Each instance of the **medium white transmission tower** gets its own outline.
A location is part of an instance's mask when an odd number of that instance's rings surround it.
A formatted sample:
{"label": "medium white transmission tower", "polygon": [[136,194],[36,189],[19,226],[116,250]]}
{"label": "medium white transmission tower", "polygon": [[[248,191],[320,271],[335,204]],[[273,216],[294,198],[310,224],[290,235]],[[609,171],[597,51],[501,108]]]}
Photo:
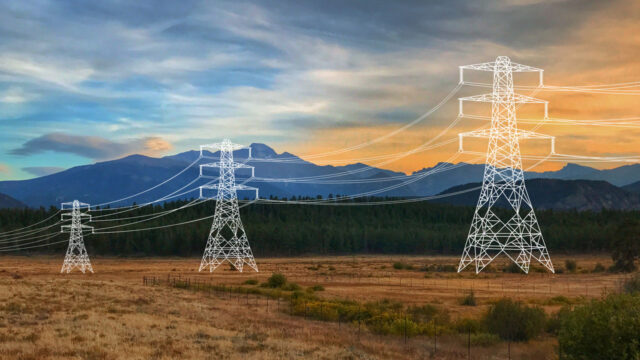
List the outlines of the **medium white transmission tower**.
{"label": "medium white transmission tower", "polygon": [[254,167],[242,163],[234,162],[233,155],[234,150],[247,149],[251,158],[251,148],[231,143],[228,138],[219,143],[200,146],[200,152],[202,157],[203,150],[210,149],[214,151],[220,150],[220,158],[219,162],[200,165],[200,176],[208,177],[202,173],[204,168],[219,168],[219,184],[200,186],[200,197],[203,198],[203,189],[210,189],[217,190],[215,211],[214,218],[199,270],[209,268],[210,273],[226,260],[234,266],[238,271],[242,272],[245,263],[257,272],[259,272],[255,261],[240,217],[237,194],[237,190],[247,190],[254,191],[257,199],[259,189],[235,183],[235,170],[241,168],[251,169],[251,176],[254,176]]}
{"label": "medium white transmission tower", "polygon": [[460,151],[462,151],[462,139],[466,136],[488,138],[489,142],[482,187],[459,266],[458,273],[470,264],[475,262],[475,271],[478,273],[503,252],[527,274],[532,256],[552,272],[554,271],[525,183],[519,144],[519,139],[528,138],[551,139],[552,153],[554,152],[554,137],[518,129],[516,121],[516,103],[539,103],[545,105],[545,119],[548,115],[548,102],[514,93],[513,72],[540,72],[540,87],[543,82],[543,69],[512,63],[508,57],[500,56],[493,62],[463,66],[460,67],[460,82],[463,83],[463,70],[468,69],[493,72],[493,92],[489,94],[460,98],[460,116],[463,112],[463,101],[488,102],[492,104],[491,128],[460,134]]}
{"label": "medium white transmission tower", "polygon": [[62,267],[61,273],[70,273],[74,268],[78,268],[83,274],[88,269],[92,274],[93,271],[83,239],[83,232],[86,231],[93,233],[94,229],[93,227],[82,224],[83,219],[91,220],[91,216],[82,212],[82,209],[89,209],[89,204],[82,203],[75,199],[73,202],[61,203],[61,210],[71,210],[62,214],[62,221],[69,217],[71,218],[71,224],[61,226],[61,232],[70,232],[69,244]]}

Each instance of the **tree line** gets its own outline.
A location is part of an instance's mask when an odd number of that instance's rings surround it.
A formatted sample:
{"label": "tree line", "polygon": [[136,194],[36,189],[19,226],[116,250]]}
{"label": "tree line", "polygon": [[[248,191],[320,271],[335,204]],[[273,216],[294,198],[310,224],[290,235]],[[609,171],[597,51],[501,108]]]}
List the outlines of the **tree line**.
{"label": "tree line", "polygon": [[[256,256],[289,256],[309,254],[326,255],[353,254],[459,254],[463,248],[475,208],[425,202],[379,205],[341,206],[259,203],[240,208],[241,216],[252,248]],[[547,245],[552,253],[610,251],[620,227],[640,219],[640,212],[603,210],[598,212],[540,210],[536,212]],[[210,219],[168,228],[112,234],[86,235],[85,242],[91,255],[153,256],[197,256],[202,254],[211,225]],[[103,231],[141,230],[146,228],[179,223],[213,215],[216,201],[208,201],[147,221]],[[156,214],[186,205],[190,201],[173,201],[161,205],[140,207],[112,217],[100,217],[117,211],[105,209],[91,212],[95,220],[131,217],[139,217],[130,220],[96,222],[90,223],[98,232],[105,228],[144,220],[140,216]],[[57,212],[57,208],[44,209],[0,209],[0,232],[21,228],[43,220]],[[30,249],[24,252],[58,253],[66,249],[66,243]],[[14,237],[4,235],[0,248],[21,244],[20,240],[10,241]],[[69,236],[62,234],[54,238],[34,245],[43,245],[63,240]],[[59,232],[58,226],[31,234],[35,236]],[[53,224],[60,218],[56,218],[25,230],[32,230]],[[391,198],[358,200],[362,202],[376,200],[391,200]]]}

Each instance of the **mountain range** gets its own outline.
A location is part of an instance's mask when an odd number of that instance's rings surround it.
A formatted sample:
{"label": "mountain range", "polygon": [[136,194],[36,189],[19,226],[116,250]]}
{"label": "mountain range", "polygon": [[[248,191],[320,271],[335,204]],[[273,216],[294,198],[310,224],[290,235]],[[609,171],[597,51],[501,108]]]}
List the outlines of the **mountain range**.
{"label": "mountain range", "polygon": [[[372,196],[420,197],[477,187],[485,169],[483,164],[455,164],[441,163],[415,172],[409,175],[358,163],[343,166],[317,165],[286,152],[279,154],[265,144],[253,143],[251,147],[252,157],[246,162],[246,149],[234,153],[236,160],[255,167],[255,177],[245,184],[259,188],[260,197],[327,196],[331,194],[349,195],[366,194]],[[92,204],[103,204],[109,202],[109,206],[122,206],[153,201],[172,193],[179,194],[196,188],[212,179],[197,179],[199,170],[197,165],[216,161],[219,153],[204,152],[206,158],[198,159],[199,151],[188,151],[179,154],[158,158],[134,155],[115,160],[74,167],[51,175],[25,180],[0,182],[0,192],[32,207],[49,206],[76,199]],[[525,176],[535,207],[567,209],[572,208],[598,210],[602,208],[629,209],[640,208],[640,165],[629,165],[607,170],[599,170],[574,164],[569,164],[557,171],[539,172],[527,172]],[[445,198],[447,202],[469,205],[475,204],[478,192],[468,192],[462,195]],[[246,181],[250,174],[247,170],[237,169],[237,182]],[[197,163],[166,183],[158,186],[195,161]],[[176,198],[198,197],[198,191],[192,191]],[[239,197],[251,197],[255,195],[240,192]],[[209,169],[210,175],[217,175],[215,170]],[[116,203],[110,201],[127,198]]]}
{"label": "mountain range", "polygon": [[5,194],[0,193],[0,208],[23,208],[27,207],[27,205]]}

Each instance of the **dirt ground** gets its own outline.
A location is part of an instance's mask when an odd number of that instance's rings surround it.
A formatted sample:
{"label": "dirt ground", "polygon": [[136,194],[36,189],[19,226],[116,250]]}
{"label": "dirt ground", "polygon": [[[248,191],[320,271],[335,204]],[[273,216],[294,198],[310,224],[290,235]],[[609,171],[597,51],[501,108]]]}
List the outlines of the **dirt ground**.
{"label": "dirt ground", "polygon": [[[258,259],[259,274],[248,268],[241,274],[224,265],[212,273],[197,273],[199,259],[140,259],[92,258],[95,274],[60,274],[62,257],[0,257],[0,358],[7,359],[290,359],[454,359],[468,358],[467,343],[457,335],[440,336],[437,340],[430,337],[403,338],[373,334],[352,324],[340,324],[311,320],[289,315],[281,304],[253,295],[249,297],[229,297],[162,286],[144,286],[143,277],[162,279],[177,276],[211,284],[240,284],[249,279],[264,281],[274,272],[282,272],[291,281],[303,286],[322,285],[326,290],[318,294],[322,297],[366,301],[389,299],[412,305],[432,304],[448,310],[452,317],[480,316],[494,299],[509,297],[542,306],[550,313],[561,306],[549,300],[560,295],[581,301],[617,290],[624,276],[592,271],[597,263],[609,267],[610,261],[606,256],[587,256],[573,257],[579,267],[575,273],[556,274],[532,272],[528,275],[490,272],[477,275],[472,272],[425,272],[420,269],[429,264],[458,265],[455,257],[371,256],[343,256]],[[511,344],[511,359],[554,359],[555,339],[543,338],[529,343]],[[486,346],[473,346],[471,359],[508,359],[508,344]],[[459,299],[472,289],[479,306],[462,306]],[[397,270],[392,266],[396,262],[413,265],[411,270]],[[562,267],[567,258],[553,258],[557,268]],[[493,267],[498,268],[507,263],[497,262]]]}

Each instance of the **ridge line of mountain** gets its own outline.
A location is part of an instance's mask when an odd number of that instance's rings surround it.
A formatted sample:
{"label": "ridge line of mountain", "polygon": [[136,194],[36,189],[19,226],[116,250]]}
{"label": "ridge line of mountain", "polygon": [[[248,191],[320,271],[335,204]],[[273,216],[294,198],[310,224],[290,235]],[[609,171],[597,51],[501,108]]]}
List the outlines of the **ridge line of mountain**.
{"label": "ridge line of mountain", "polygon": [[[422,175],[436,167],[427,167],[408,174],[359,163],[340,165],[318,165],[287,152],[278,153],[266,144],[255,143],[250,145],[254,159],[247,162],[254,167],[256,178],[294,179],[298,178],[317,179],[312,182],[303,183],[290,181],[267,182],[256,179],[249,181],[247,185],[258,186],[262,197],[276,196],[281,197],[326,195],[330,194],[355,195],[366,193],[378,196],[420,197],[435,195],[452,187],[481,181],[485,164],[467,164],[427,176]],[[77,199],[90,203],[102,203],[125,197],[148,189],[171,177],[198,158],[200,151],[190,150],[176,154],[157,158],[134,154],[119,159],[78,166],[53,174],[25,180],[0,181],[0,191],[30,206],[42,206],[57,205],[61,202]],[[618,187],[623,186],[630,192],[640,191],[640,165],[628,165],[613,169],[601,170],[574,164],[568,164],[558,171],[528,172],[524,175],[528,182],[534,179],[585,180],[604,180]],[[133,199],[138,203],[153,201],[181,188],[198,176],[198,167],[194,166],[170,182]],[[293,160],[284,162],[258,161],[262,159]],[[240,150],[235,155],[240,161],[244,155]],[[216,157],[217,153],[205,152],[206,157]],[[131,203],[120,202],[111,206],[125,206]],[[237,177],[241,178],[247,175],[240,170]],[[197,182],[193,184],[194,189],[203,183]],[[339,183],[346,179],[350,183]],[[195,196],[194,192],[184,196]]]}

